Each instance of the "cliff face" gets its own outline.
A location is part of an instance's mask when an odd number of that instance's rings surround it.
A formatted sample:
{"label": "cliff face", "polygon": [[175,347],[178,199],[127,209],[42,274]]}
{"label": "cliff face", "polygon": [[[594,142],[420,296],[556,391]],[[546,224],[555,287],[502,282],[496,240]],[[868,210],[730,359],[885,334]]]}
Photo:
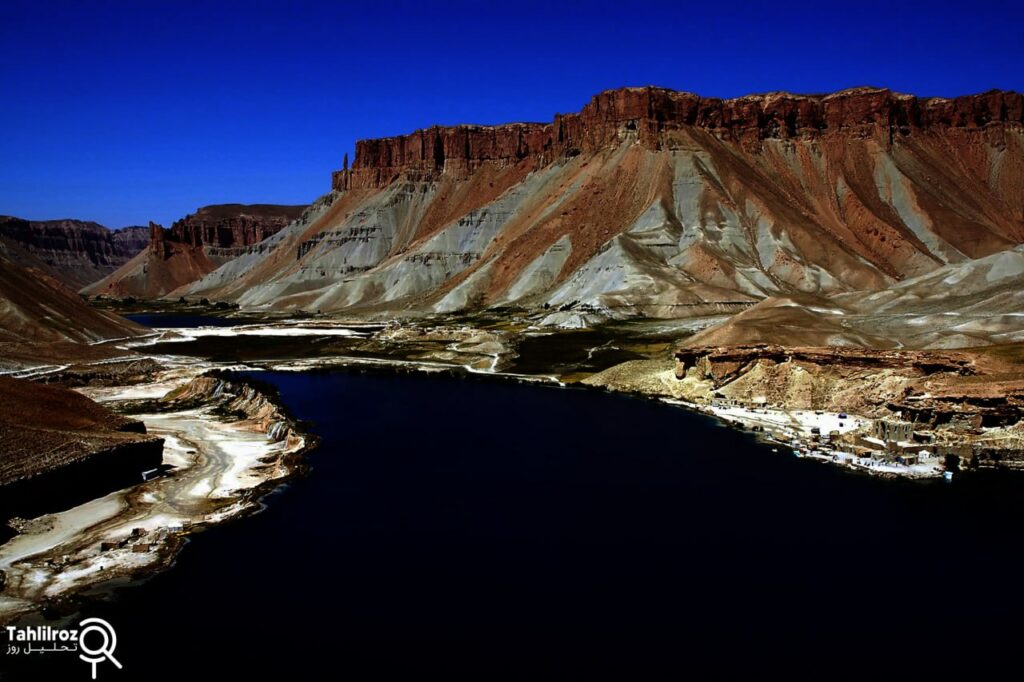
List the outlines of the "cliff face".
{"label": "cliff face", "polygon": [[113,231],[111,235],[115,248],[119,249],[124,255],[131,257],[145,249],[149,242],[150,232],[148,226],[129,226]]}
{"label": "cliff face", "polygon": [[384,186],[403,173],[426,175],[439,172],[466,173],[486,162],[515,164],[530,156],[541,165],[559,156],[589,153],[620,140],[625,131],[634,131],[639,142],[655,149],[669,142],[666,132],[686,127],[705,130],[722,139],[756,149],[763,140],[809,139],[838,134],[870,136],[884,142],[931,128],[979,129],[994,123],[1021,123],[1024,119],[1024,97],[1019,93],[996,91],[950,99],[922,98],[894,93],[885,89],[859,88],[823,96],[772,93],[727,100],[650,87],[612,90],[595,95],[579,114],[556,115],[552,123],[523,123],[495,126],[432,127],[403,136],[357,141],[353,168],[335,172],[332,183],[336,190]]}
{"label": "cliff face", "polygon": [[179,410],[214,406],[228,413],[241,416],[257,430],[266,434],[275,442],[287,441],[290,447],[302,439],[294,420],[282,405],[276,387],[252,379],[234,375],[228,372],[214,370],[192,380],[187,384],[161,398],[161,402]]}
{"label": "cliff face", "polygon": [[112,230],[93,222],[75,220],[29,221],[12,217],[0,217],[0,238],[28,264],[38,267],[77,290],[108,275],[145,248],[148,241],[148,229],[135,226]]}
{"label": "cliff face", "polygon": [[173,223],[170,229],[170,239],[193,246],[206,246],[222,248],[245,247],[255,244],[274,234],[300,216],[305,206],[223,204],[201,207],[195,213]]}
{"label": "cliff face", "polygon": [[275,234],[301,214],[305,207],[297,206],[224,204],[204,207],[174,223],[169,230],[151,222],[148,231],[148,248],[102,280],[82,290],[88,295],[129,296],[152,299],[171,294],[246,252],[247,248]]}

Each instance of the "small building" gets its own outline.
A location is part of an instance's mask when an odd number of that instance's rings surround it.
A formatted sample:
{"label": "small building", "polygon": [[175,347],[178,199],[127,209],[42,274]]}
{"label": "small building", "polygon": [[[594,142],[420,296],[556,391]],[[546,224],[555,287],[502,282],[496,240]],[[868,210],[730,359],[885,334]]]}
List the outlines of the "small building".
{"label": "small building", "polygon": [[914,423],[900,420],[888,419],[876,419],[873,423],[873,427],[872,432],[874,437],[886,442],[893,441],[897,442],[912,440]]}

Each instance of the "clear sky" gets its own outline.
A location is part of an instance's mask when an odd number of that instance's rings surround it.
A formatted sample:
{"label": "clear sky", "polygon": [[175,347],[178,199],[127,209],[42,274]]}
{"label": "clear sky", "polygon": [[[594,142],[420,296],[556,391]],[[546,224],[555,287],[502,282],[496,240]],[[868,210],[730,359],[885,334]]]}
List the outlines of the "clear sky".
{"label": "clear sky", "polygon": [[824,92],[870,83],[920,95],[953,96],[998,88],[1024,90],[1024,1],[958,3],[889,1],[656,2],[485,2],[277,2],[205,0],[201,2],[0,0],[0,213],[35,219],[76,217],[114,226],[172,221],[206,203],[308,203],[328,189],[330,175],[358,138],[388,136],[435,124],[549,121],[554,113],[576,111],[597,91],[620,86],[653,84],[722,98],[772,90]]}

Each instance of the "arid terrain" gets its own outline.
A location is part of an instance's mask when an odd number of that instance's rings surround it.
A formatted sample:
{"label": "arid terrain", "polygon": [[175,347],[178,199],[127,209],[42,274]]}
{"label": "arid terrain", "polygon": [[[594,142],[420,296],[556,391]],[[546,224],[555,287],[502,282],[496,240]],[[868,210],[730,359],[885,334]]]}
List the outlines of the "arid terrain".
{"label": "arid terrain", "polygon": [[[871,307],[855,294],[896,288],[890,298],[917,295],[952,277],[965,282],[963,314],[1001,313],[1013,304],[1000,297],[991,310],[967,297],[986,299],[1017,276],[1010,251],[1024,240],[1024,108],[1020,94],[998,91],[950,100],[924,99],[866,87],[819,97],[776,93],[723,101],[655,88],[628,88],[598,94],[577,114],[557,115],[553,123],[429,128],[406,136],[357,142],[354,163],[333,175],[332,189],[299,220],[263,243],[262,252],[237,259],[180,291],[186,296],[234,302],[248,308],[316,312],[448,313],[507,307],[549,311],[545,325],[576,325],[632,317],[680,318],[740,312],[755,305],[804,308],[794,320],[828,343],[864,343],[907,334],[906,330],[876,330],[873,321],[845,332],[833,311]],[[968,332],[954,330],[922,344],[960,345],[964,336],[983,342],[1000,331],[977,325]]]}
{"label": "arid terrain", "polygon": [[179,288],[203,277],[220,266],[248,253],[250,248],[262,242],[299,217],[304,212],[305,206],[223,204],[201,207],[195,213],[173,223],[169,230],[150,222],[146,249],[101,280],[83,288],[84,294],[123,297],[157,298],[164,295],[173,296]]}
{"label": "arid terrain", "polygon": [[[4,218],[0,244],[0,492],[81,463],[108,461],[132,482],[32,519],[4,510],[16,537],[0,548],[0,619],[64,600],[110,578],[136,575],[169,563],[189,528],[199,528],[254,509],[261,494],[300,469],[299,455],[315,442],[277,401],[273,391],[232,372],[256,369],[438,372],[633,393],[711,414],[790,452],[876,475],[932,478],[977,469],[1024,469],[1024,296],[1024,97],[998,90],[954,99],[922,98],[863,87],[827,95],[760,94],[725,101],[651,87],[612,90],[595,95],[577,114],[557,114],[552,122],[431,127],[403,136],[358,141],[354,161],[333,174],[329,191],[308,207],[228,204],[204,207],[170,226],[118,232],[69,220],[43,224]],[[178,315],[199,320],[180,328],[146,328],[117,313]]]}

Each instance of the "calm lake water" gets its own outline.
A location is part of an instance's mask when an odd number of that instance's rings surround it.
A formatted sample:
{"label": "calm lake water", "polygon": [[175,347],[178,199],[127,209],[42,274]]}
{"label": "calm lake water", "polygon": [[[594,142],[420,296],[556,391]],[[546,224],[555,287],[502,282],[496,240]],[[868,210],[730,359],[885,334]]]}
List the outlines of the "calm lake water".
{"label": "calm lake water", "polygon": [[[574,678],[596,671],[633,679],[654,671],[721,673],[801,670],[828,680],[883,660],[916,669],[946,666],[954,655],[1009,646],[1021,636],[1024,508],[1020,477],[981,476],[948,484],[881,481],[776,453],[744,434],[678,408],[595,392],[456,378],[325,373],[254,373],[278,386],[287,405],[324,439],[310,458],[311,473],[268,497],[265,512],[195,535],[173,569],[86,610],[116,626],[122,672],[101,668],[100,679],[265,679],[280,673],[306,680],[319,668],[340,679],[418,678],[440,672],[467,673],[479,680],[502,676]],[[67,672],[66,679],[86,679],[87,665],[70,657],[30,672]]]}

